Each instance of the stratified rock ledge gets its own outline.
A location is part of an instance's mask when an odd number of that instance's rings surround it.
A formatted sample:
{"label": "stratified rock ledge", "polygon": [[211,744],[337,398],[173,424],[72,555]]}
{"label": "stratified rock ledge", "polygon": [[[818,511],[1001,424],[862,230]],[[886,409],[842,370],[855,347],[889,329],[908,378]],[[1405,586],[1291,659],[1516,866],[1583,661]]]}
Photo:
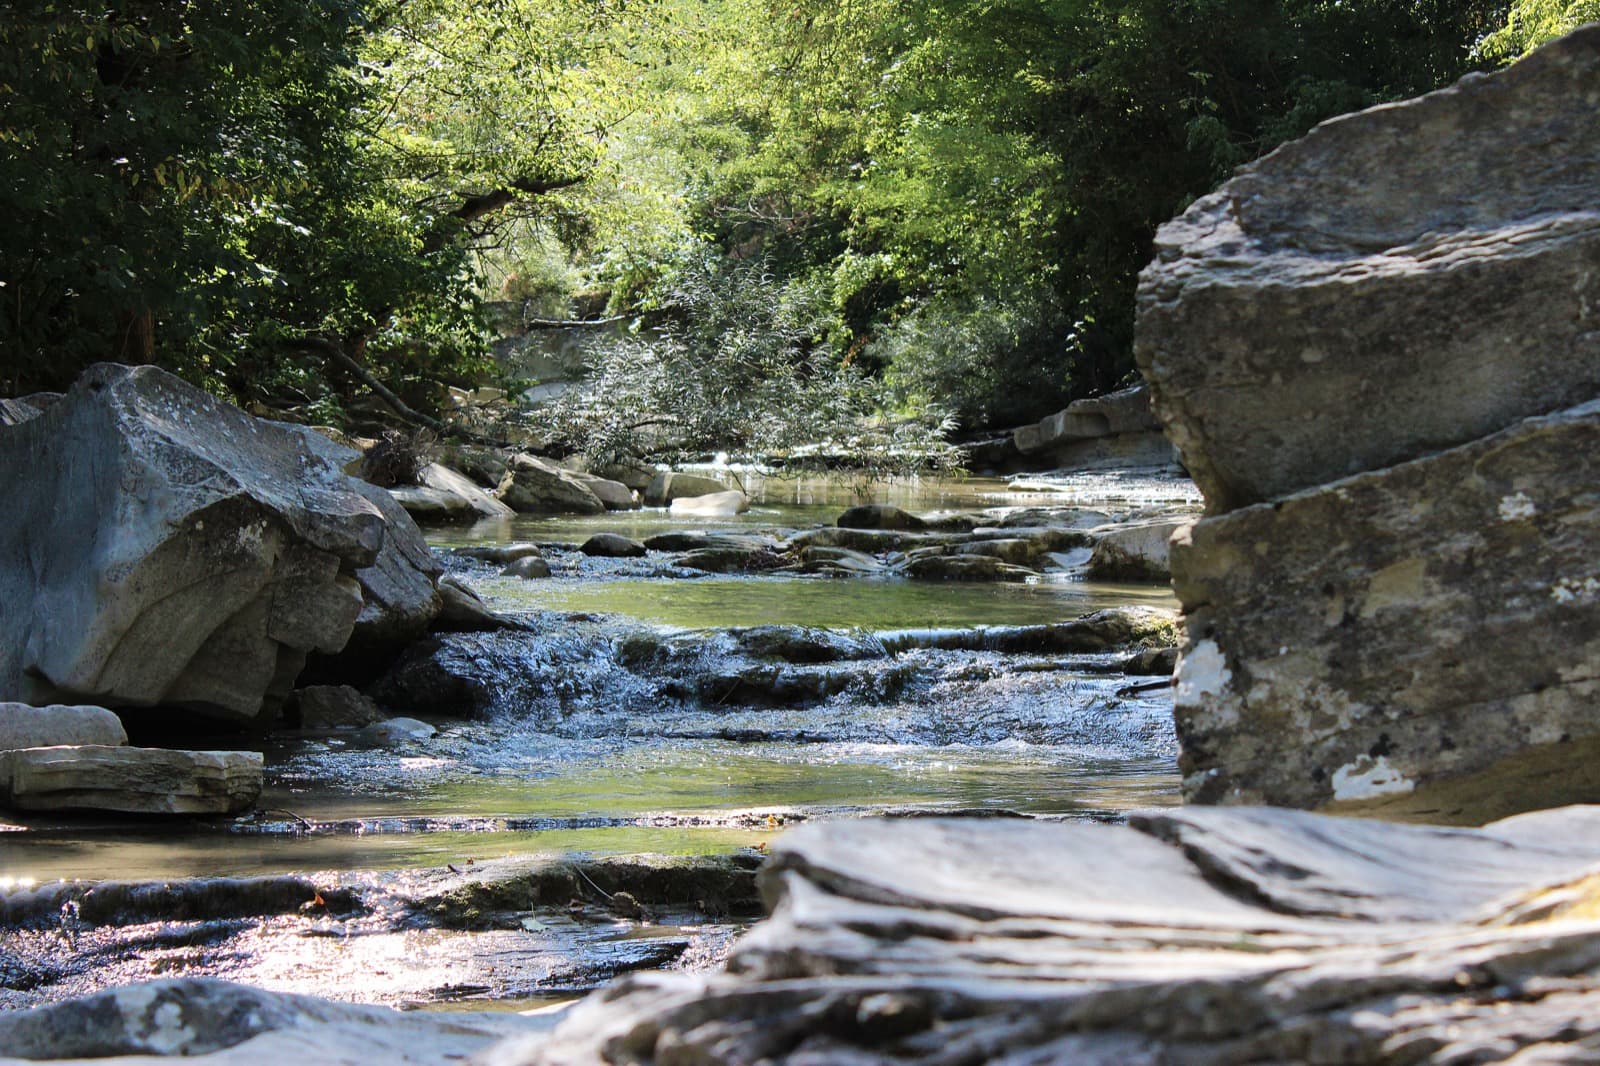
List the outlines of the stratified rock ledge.
{"label": "stratified rock ledge", "polygon": [[740,943],[724,976],[630,976],[578,1006],[547,1040],[506,1043],[479,1061],[496,1066],[615,1064],[1041,1064],[1489,1062],[1590,1062],[1600,1050],[1600,807],[1576,807],[1521,816],[1477,830],[1384,824],[1275,809],[1198,809],[1135,815],[1128,826],[937,821],[840,823],[804,827],[781,839],[761,879],[774,915]]}

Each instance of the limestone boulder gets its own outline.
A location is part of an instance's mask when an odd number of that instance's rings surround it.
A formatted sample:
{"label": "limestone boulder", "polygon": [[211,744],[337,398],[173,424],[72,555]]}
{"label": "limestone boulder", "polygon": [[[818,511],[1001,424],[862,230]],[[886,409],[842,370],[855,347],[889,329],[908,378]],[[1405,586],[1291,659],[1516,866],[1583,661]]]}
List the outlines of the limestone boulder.
{"label": "limestone boulder", "polygon": [[[371,565],[358,569],[354,575],[361,594],[361,608],[347,644],[324,671],[337,678],[349,671],[358,677],[368,672],[372,662],[383,662],[426,633],[443,606],[437,587],[442,569],[414,520],[388,490],[351,476],[347,484],[377,510],[383,523],[383,544]],[[304,427],[283,425],[284,430],[298,434],[306,447],[326,462],[346,470],[360,459],[360,452],[335,442],[320,431]]]}
{"label": "limestone boulder", "polygon": [[771,915],[737,943],[724,973],[629,975],[575,1007],[545,1042],[508,1043],[484,1058],[495,1066],[606,1064],[942,1066],[971,1063],[1147,1064],[1337,1063],[1361,1066],[1397,1063],[1586,1063],[1600,1037],[1600,988],[1593,977],[1600,935],[1594,870],[1600,859],[1600,811],[1567,807],[1468,830],[1386,824],[1272,809],[1135,812],[1126,825],[1044,824],[1019,820],[851,819],[802,826],[775,840],[758,882]]}
{"label": "limestone boulder", "polygon": [[731,517],[749,511],[749,502],[744,493],[736,490],[726,490],[689,497],[677,497],[670,502],[669,511],[674,517]]}
{"label": "limestone boulder", "polygon": [[73,745],[0,750],[0,807],[29,811],[56,810],[91,810],[149,814],[233,814],[253,807],[261,791],[263,761],[260,753],[243,751],[192,751],[95,745]]}
{"label": "limestone boulder", "polygon": [[1473,441],[1523,418],[1568,408],[1600,394],[1600,139],[1594,112],[1600,92],[1600,26],[1592,24],[1503,70],[1406,102],[1334,119],[1253,164],[1159,230],[1156,260],[1141,277],[1135,359],[1153,391],[1155,407],[1215,514]]}
{"label": "limestone boulder", "polygon": [[486,518],[509,517],[517,512],[485,491],[463,474],[437,463],[430,463],[421,470],[421,484],[413,486],[398,486],[388,490],[407,512],[417,519],[439,521],[474,521]]}
{"label": "limestone boulder", "polygon": [[342,649],[365,605],[358,572],[373,565],[385,541],[386,517],[336,465],[305,444],[305,433],[254,418],[155,368],[101,364],[88,370],[67,395],[29,420],[0,429],[0,483],[7,486],[10,519],[0,529],[0,697],[32,703],[85,702],[114,707],[169,704],[236,719],[252,719],[280,703],[310,652]]}
{"label": "limestone boulder", "polygon": [[1533,807],[1600,799],[1600,576],[1600,496],[1600,405],[1598,401],[1559,414],[1532,419],[1468,445],[1200,522],[1173,546],[1174,586],[1188,610],[1189,645],[1180,666],[1176,708],[1187,794],[1191,799],[1318,807],[1350,804],[1391,815],[1474,822]]}
{"label": "limestone boulder", "polygon": [[63,745],[121,745],[127,743],[128,738],[122,722],[113,712],[101,707],[57,705],[38,707],[17,703],[0,703],[0,750]]}
{"label": "limestone boulder", "polygon": [[1107,580],[1164,581],[1170,577],[1169,544],[1173,534],[1191,524],[1192,518],[1182,517],[1156,519],[1105,528],[1094,531],[1096,541],[1087,567],[1091,576]]}
{"label": "limestone boulder", "polygon": [[724,492],[729,487],[716,479],[682,473],[664,471],[654,475],[642,493],[644,506],[661,507],[670,505],[675,500]]}
{"label": "limestone boulder", "polygon": [[600,500],[607,510],[614,511],[636,510],[641,507],[640,500],[628,486],[621,482],[586,473],[579,473],[578,476],[585,486]]}
{"label": "limestone boulder", "polygon": [[541,514],[601,514],[607,507],[585,482],[584,476],[532,455],[518,454],[510,458],[507,472],[500,488],[500,499],[517,512]]}

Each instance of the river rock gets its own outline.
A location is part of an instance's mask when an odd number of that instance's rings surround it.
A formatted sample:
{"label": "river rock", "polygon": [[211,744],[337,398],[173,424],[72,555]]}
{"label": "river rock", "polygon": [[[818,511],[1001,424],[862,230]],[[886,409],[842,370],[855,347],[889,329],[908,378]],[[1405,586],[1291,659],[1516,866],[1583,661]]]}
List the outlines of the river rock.
{"label": "river rock", "polygon": [[586,555],[596,557],[621,558],[633,558],[642,557],[647,554],[647,547],[637,540],[615,533],[597,533],[584,541],[579,550]]}
{"label": "river rock", "polygon": [[456,575],[450,574],[441,579],[438,587],[442,604],[441,610],[434,623],[435,630],[457,632],[488,631],[519,627],[521,623],[492,611],[477,592]]}
{"label": "river rock", "polygon": [[385,716],[381,708],[370,698],[351,686],[311,686],[298,690],[295,696],[296,715],[300,729],[319,730],[342,728],[361,728],[382,720]]}
{"label": "river rock", "polygon": [[928,524],[917,516],[893,505],[871,504],[849,508],[836,519],[835,525],[840,528],[863,529],[878,529],[900,531],[923,531]]}
{"label": "river rock", "polygon": [[630,488],[624,483],[585,473],[579,473],[578,476],[585,486],[601,500],[607,510],[615,511],[640,509],[641,503]]}
{"label": "river rock", "polygon": [[490,544],[466,546],[453,549],[452,554],[460,557],[472,559],[487,563],[505,565],[527,557],[542,558],[542,550],[538,544],[530,542],[519,542],[507,544]]}
{"label": "river rock", "polygon": [[676,500],[708,495],[728,491],[728,486],[715,479],[675,472],[661,472],[654,475],[643,493],[644,506],[657,507],[667,506]]}
{"label": "river rock", "polygon": [[246,414],[156,368],[103,364],[90,368],[63,400],[25,422],[0,429],[0,482],[8,486],[11,520],[0,531],[0,696],[37,704],[76,699],[109,706],[177,705],[235,719],[252,719],[276,707],[311,651],[342,649],[364,605],[355,573],[373,564],[385,539],[385,517],[338,467],[304,444],[305,434]]}
{"label": "river rock", "polygon": [[1157,1064],[1476,1062],[1582,1062],[1600,1039],[1600,922],[1593,871],[1600,858],[1600,810],[1568,807],[1469,830],[1412,827],[1276,810],[1193,810],[1134,814],[1125,826],[993,820],[847,820],[802,826],[777,838],[759,883],[772,915],[737,944],[725,973],[629,975],[574,1008],[545,1042],[506,1044],[482,1058],[486,1066],[848,1064],[855,1066],[992,1063]]}
{"label": "river rock", "polygon": [[518,512],[544,514],[602,514],[607,507],[585,482],[584,477],[541,458],[525,454],[517,454],[510,458],[508,472],[501,486],[501,500]]}
{"label": "river rock", "polygon": [[[360,678],[370,673],[373,663],[384,663],[404,647],[424,635],[443,606],[436,586],[442,569],[415,522],[388,490],[351,476],[347,483],[378,511],[383,521],[383,543],[373,564],[355,571],[363,602],[348,641],[338,655],[324,660],[318,671],[343,681],[346,675]],[[360,452],[333,440],[316,428],[283,425],[284,430],[297,433],[308,450],[331,464],[347,470],[360,460]]]}
{"label": "river rock", "polygon": [[1088,565],[1089,575],[1104,580],[1166,581],[1171,575],[1169,543],[1174,533],[1190,524],[1192,519],[1184,517],[1157,519],[1100,529],[1094,532],[1097,538]]}
{"label": "river rock", "polygon": [[408,513],[417,518],[448,521],[508,517],[516,513],[513,509],[483,490],[461,473],[437,463],[429,463],[421,472],[419,485],[393,487],[389,491]]}
{"label": "river rock", "polygon": [[467,444],[449,444],[440,449],[441,464],[463,473],[477,485],[492,492],[498,492],[509,470],[510,452],[501,448]]}
{"label": "river rock", "polygon": [[529,555],[514,560],[501,571],[501,575],[529,579],[541,579],[551,577],[552,571],[549,562],[541,556],[535,555]]}
{"label": "river rock", "polygon": [[736,489],[690,497],[680,497],[671,502],[669,510],[674,517],[729,517],[749,511],[749,504],[745,494]]}
{"label": "river rock", "polygon": [[1038,576],[1036,572],[1026,568],[1009,564],[990,555],[962,554],[936,554],[916,557],[907,562],[906,571],[910,577],[922,580],[949,581],[999,581],[1022,582]]}
{"label": "river rock", "polygon": [[100,745],[113,746],[127,744],[128,737],[121,721],[113,712],[101,707],[52,705],[39,707],[18,703],[0,703],[0,750],[65,745]]}
{"label": "river rock", "polygon": [[0,806],[21,810],[96,810],[132,813],[185,814],[231,814],[252,808],[262,789],[262,755],[252,751],[192,751],[95,745],[26,748],[0,752]]}
{"label": "river rock", "polygon": [[[1529,808],[1600,799],[1600,723],[1592,712],[1600,691],[1600,505],[1592,489],[1600,480],[1600,210],[1592,193],[1600,165],[1593,101],[1600,99],[1600,26],[1589,26],[1495,75],[1469,78],[1444,92],[1332,121],[1251,167],[1161,232],[1161,256],[1142,280],[1138,353],[1164,419],[1206,495],[1208,515],[1172,548],[1173,582],[1190,620],[1175,693],[1185,797],[1195,801],[1350,809],[1394,817],[1473,823]],[[1421,178],[1448,158],[1465,161],[1440,183]]]}
{"label": "river rock", "polygon": [[1215,514],[1480,439],[1522,418],[1570,407],[1600,394],[1600,209],[1593,192],[1600,168],[1600,124],[1593,120],[1600,80],[1600,27],[1592,24],[1490,76],[1472,75],[1446,90],[1329,121],[1246,168],[1157,234],[1157,258],[1141,278],[1135,355],[1169,434]]}
{"label": "river rock", "polygon": [[408,1066],[463,1060],[500,1041],[550,1027],[550,1019],[508,1013],[402,1012],[384,1007],[358,1005],[259,989],[212,979],[170,979],[112,989],[79,999],[0,1015],[0,1054],[7,1061],[92,1060],[101,1066],[147,1066],[152,1056],[201,1057],[210,1066],[257,1066],[264,1063],[305,1062],[325,1066],[369,1066],[381,1062]]}
{"label": "river rock", "polygon": [[362,729],[355,737],[359,742],[384,747],[401,747],[433,738],[438,734],[438,729],[431,724],[414,718],[404,717],[395,717],[373,723]]}
{"label": "river rock", "polygon": [[1201,522],[1173,547],[1174,586],[1189,612],[1190,643],[1180,667],[1176,714],[1184,752],[1185,791],[1192,799],[1308,806],[1355,803],[1390,814],[1475,822],[1531,807],[1600,799],[1600,780],[1593,771],[1600,748],[1600,579],[1595,570],[1600,534],[1600,400],[1559,414],[1531,419],[1472,444]]}

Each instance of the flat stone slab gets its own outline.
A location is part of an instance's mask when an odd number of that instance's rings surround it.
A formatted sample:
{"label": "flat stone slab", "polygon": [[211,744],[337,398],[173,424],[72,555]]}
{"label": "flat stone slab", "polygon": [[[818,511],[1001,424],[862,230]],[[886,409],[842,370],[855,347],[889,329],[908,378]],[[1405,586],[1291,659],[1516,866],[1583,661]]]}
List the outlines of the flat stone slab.
{"label": "flat stone slab", "polygon": [[130,813],[186,814],[232,814],[251,808],[262,789],[263,758],[259,753],[243,751],[190,751],[98,745],[72,745],[0,751],[0,806],[21,810],[94,810]]}
{"label": "flat stone slab", "polygon": [[760,880],[773,915],[736,946],[725,975],[631,975],[576,1006],[546,1042],[505,1044],[481,1060],[495,1066],[618,1064],[1040,1064],[1514,1062],[1582,1062],[1600,1037],[1600,808],[1576,807],[1523,816],[1475,830],[1394,825],[1275,809],[1203,809],[1135,814],[1127,826],[921,820],[839,822],[806,826],[781,837]]}
{"label": "flat stone slab", "polygon": [[101,707],[57,705],[37,707],[28,704],[0,702],[0,750],[60,745],[124,745],[128,739],[121,721],[113,712]]}

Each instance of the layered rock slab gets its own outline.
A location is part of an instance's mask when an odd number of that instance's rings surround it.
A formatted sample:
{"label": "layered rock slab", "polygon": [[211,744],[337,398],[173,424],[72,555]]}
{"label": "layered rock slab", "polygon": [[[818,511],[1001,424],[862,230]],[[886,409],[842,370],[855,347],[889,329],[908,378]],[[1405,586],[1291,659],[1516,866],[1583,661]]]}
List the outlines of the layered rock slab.
{"label": "layered rock slab", "polygon": [[1203,521],[1173,547],[1174,586],[1187,608],[1188,648],[1180,670],[1176,708],[1188,797],[1209,802],[1265,802],[1311,807],[1353,803],[1394,816],[1479,821],[1535,806],[1600,799],[1600,530],[1600,407],[1600,401],[1530,420],[1479,441],[1426,458]]}
{"label": "layered rock slab", "polygon": [[253,718],[282,697],[309,652],[341,649],[364,605],[355,571],[373,564],[384,541],[385,517],[337,466],[304,445],[302,433],[245,414],[155,368],[101,364],[89,369],[65,397],[26,421],[0,429],[0,482],[8,486],[12,518],[0,531],[0,696],[37,704],[72,700],[113,706],[179,705],[233,718]]}
{"label": "layered rock slab", "polygon": [[780,838],[761,882],[773,914],[736,947],[725,976],[631,976],[580,1004],[545,1043],[501,1046],[485,1062],[511,1064],[923,1063],[1159,1063],[1479,1061],[1567,1061],[1600,1039],[1600,922],[1592,915],[1600,850],[1600,810],[1572,807],[1466,831],[1391,825],[1278,810],[1196,810],[1135,814],[1127,827],[921,821],[839,823],[803,827]]}
{"label": "layered rock slab", "polygon": [[0,806],[21,810],[90,810],[161,814],[232,814],[251,808],[259,796],[263,782],[263,757],[257,752],[193,751],[96,745],[91,744],[28,748],[0,751]]}
{"label": "layered rock slab", "polygon": [[1141,278],[1136,356],[1168,433],[1215,514],[1462,444],[1523,418],[1572,406],[1600,394],[1600,127],[1600,26],[1590,26],[1544,48],[1500,74],[1470,77],[1437,93],[1335,119],[1251,165],[1158,232],[1157,258]]}

